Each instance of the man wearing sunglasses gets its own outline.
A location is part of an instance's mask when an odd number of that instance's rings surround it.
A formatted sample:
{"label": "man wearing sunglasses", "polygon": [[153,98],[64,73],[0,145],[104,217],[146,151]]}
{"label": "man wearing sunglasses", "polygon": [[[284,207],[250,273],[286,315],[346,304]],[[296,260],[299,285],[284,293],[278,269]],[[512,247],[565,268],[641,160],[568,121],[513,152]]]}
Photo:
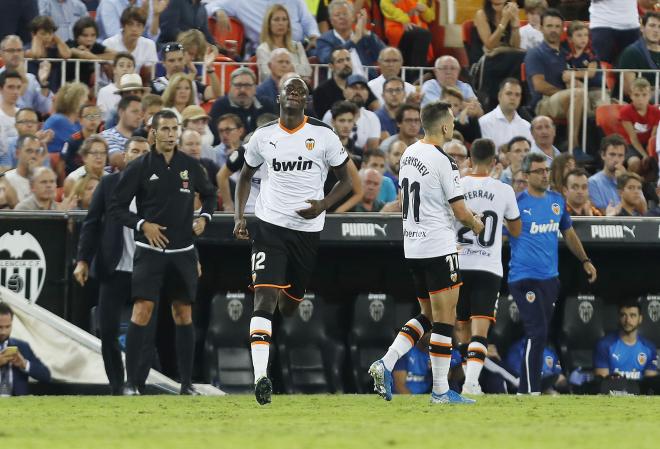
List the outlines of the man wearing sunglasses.
{"label": "man wearing sunglasses", "polygon": [[509,287],[519,310],[525,333],[525,349],[522,361],[519,394],[539,395],[541,391],[541,372],[543,353],[546,343],[554,306],[559,290],[558,267],[558,239],[560,231],[567,247],[580,261],[590,283],[595,282],[597,275],[596,269],[587,255],[572,225],[572,221],[566,209],[563,197],[558,193],[548,190],[549,182],[549,171],[546,154],[530,153],[523,159],[522,170],[528,183],[527,189],[520,194],[517,199],[522,221],[522,232],[518,237],[510,236],[511,254],[509,277]]}

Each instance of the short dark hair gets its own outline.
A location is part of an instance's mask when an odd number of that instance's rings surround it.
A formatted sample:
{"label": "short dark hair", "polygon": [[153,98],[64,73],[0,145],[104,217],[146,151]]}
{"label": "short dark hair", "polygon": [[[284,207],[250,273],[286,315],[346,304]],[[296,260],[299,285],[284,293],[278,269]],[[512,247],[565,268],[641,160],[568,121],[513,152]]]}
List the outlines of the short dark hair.
{"label": "short dark hair", "polygon": [[635,298],[629,297],[630,298],[625,298],[619,305],[618,309],[619,313],[623,308],[638,308],[638,312],[641,316],[642,310],[642,308],[639,300]]}
{"label": "short dark hair", "polygon": [[567,34],[570,38],[576,32],[583,29],[587,29],[588,31],[588,27],[586,23],[580,20],[574,20],[569,23],[569,24],[567,28]]}
{"label": "short dark hair", "polygon": [[242,119],[236,114],[231,113],[227,113],[222,115],[218,118],[217,124],[219,125],[219,123],[225,120],[229,120],[233,121],[235,126],[239,128],[243,128],[244,126]]}
{"label": "short dark hair", "polygon": [[108,152],[109,148],[108,142],[99,134],[93,134],[85,139],[82,144],[78,153],[82,156],[87,156],[91,150],[93,143],[100,143],[104,145],[106,152]]}
{"label": "short dark hair", "polygon": [[334,48],[333,48],[330,55],[330,63],[334,65],[335,53],[339,51],[344,50],[348,51],[347,49],[343,47],[338,46]]}
{"label": "short dark hair", "polygon": [[84,110],[91,107],[98,108],[98,107],[96,104],[92,103],[83,103],[79,109],[79,117],[82,117],[83,115]]}
{"label": "short dark hair", "polygon": [[29,112],[34,113],[37,117],[37,119],[39,119],[39,115],[37,111],[35,109],[28,107],[23,107],[25,108],[20,108],[16,113],[15,118],[19,118],[17,117],[22,113]]}
{"label": "short dark hair", "polygon": [[48,16],[37,16],[30,22],[29,26],[30,32],[35,35],[38,31],[43,30],[48,32],[55,33],[58,28],[52,18]]}
{"label": "short dark hair", "polygon": [[123,29],[129,22],[134,21],[146,26],[146,18],[141,8],[135,7],[127,7],[122,13],[120,17],[120,23]]}
{"label": "short dark hair", "polygon": [[178,121],[177,115],[171,110],[167,109],[163,109],[152,116],[152,129],[157,130],[162,119],[175,119]]}
{"label": "short dark hair", "polygon": [[517,79],[512,77],[508,77],[501,81],[499,85],[498,92],[502,91],[506,84],[510,84],[515,85],[521,88],[522,91],[522,83]]}
{"label": "short dark hair", "polygon": [[14,315],[13,311],[8,304],[5,303],[0,301],[0,315],[9,315],[13,318]]}
{"label": "short dark hair", "polygon": [[130,144],[134,142],[143,143],[145,142],[148,143],[147,139],[141,136],[131,136],[126,142],[124,146],[124,151],[128,151]]}
{"label": "short dark hair", "polygon": [[450,114],[451,108],[451,104],[441,101],[437,101],[428,104],[421,109],[421,117],[422,127],[427,131],[433,132],[433,130],[437,127],[439,122],[443,120]]}
{"label": "short dark hair", "polygon": [[635,180],[642,184],[643,184],[643,180],[637,173],[631,172],[625,172],[616,178],[617,190],[623,190],[630,180]]}
{"label": "short dark hair", "polygon": [[614,133],[602,139],[600,145],[600,152],[604,154],[609,146],[627,146],[627,142],[620,134]]}
{"label": "short dark hair", "polygon": [[546,162],[546,156],[542,154],[530,152],[524,158],[521,165],[521,170],[525,173],[530,173],[532,163],[537,163]]}
{"label": "short dark hair", "polygon": [[588,173],[585,169],[580,167],[569,171],[566,175],[563,180],[563,187],[567,187],[568,185],[568,180],[570,176],[574,176],[579,177],[583,176],[589,178],[589,174]]}
{"label": "short dark hair", "polygon": [[98,37],[99,31],[98,26],[94,20],[90,16],[86,16],[81,18],[75,22],[72,29],[74,40],[75,41],[82,35],[83,31],[87,28],[94,28],[94,29]]}
{"label": "short dark hair", "polygon": [[16,149],[19,150],[24,146],[26,141],[30,140],[39,142],[39,138],[34,134],[25,134],[23,135],[18,137],[16,145]]}
{"label": "short dark hair", "polygon": [[127,52],[120,52],[116,53],[113,59],[113,67],[116,67],[120,59],[128,59],[132,61],[134,66],[135,66],[135,59],[133,55],[131,53]]}
{"label": "short dark hair", "polygon": [[470,149],[470,156],[472,160],[476,163],[489,163],[495,157],[496,153],[496,149],[495,144],[491,139],[485,138],[480,138],[475,140],[474,140]]}
{"label": "short dark hair", "polygon": [[141,104],[142,99],[140,97],[133,95],[128,95],[126,96],[121,98],[117,106],[117,110],[120,111],[125,111],[133,101]]}
{"label": "short dark hair", "polygon": [[541,16],[541,24],[542,26],[544,22],[546,17],[552,17],[559,18],[562,22],[563,23],[565,19],[564,18],[560,12],[560,11],[554,8],[549,8],[545,10]]}
{"label": "short dark hair", "polygon": [[353,103],[349,101],[341,100],[343,101],[338,101],[333,104],[331,108],[331,113],[332,119],[336,119],[340,115],[347,113],[353,114],[354,116],[358,114],[359,108]]}
{"label": "short dark hair", "polygon": [[377,148],[375,149],[368,150],[363,153],[363,165],[368,163],[369,159],[375,157],[386,159],[386,157],[385,152]]}
{"label": "short dark hair", "polygon": [[0,74],[0,88],[4,87],[7,79],[11,78],[23,80],[22,76],[16,71],[14,70],[6,70]]}
{"label": "short dark hair", "polygon": [[397,76],[393,76],[393,77],[388,78],[384,81],[383,86],[383,92],[387,84],[388,84],[391,82],[397,82],[401,84],[405,91],[405,83],[403,79]]}
{"label": "short dark hair", "polygon": [[657,20],[660,20],[660,12],[656,11],[647,11],[642,17],[641,21],[643,26],[647,26],[646,25],[649,19],[654,18]]}
{"label": "short dark hair", "polygon": [[523,141],[527,142],[530,146],[531,148],[531,141],[525,137],[523,136],[514,136],[514,137],[510,139],[510,140],[507,144],[508,149],[510,150],[511,146],[516,143],[522,141]]}
{"label": "short dark hair", "polygon": [[400,124],[403,120],[405,112],[411,110],[418,111],[416,112],[420,113],[420,107],[414,104],[410,103],[402,103],[397,109],[395,115],[395,122]]}

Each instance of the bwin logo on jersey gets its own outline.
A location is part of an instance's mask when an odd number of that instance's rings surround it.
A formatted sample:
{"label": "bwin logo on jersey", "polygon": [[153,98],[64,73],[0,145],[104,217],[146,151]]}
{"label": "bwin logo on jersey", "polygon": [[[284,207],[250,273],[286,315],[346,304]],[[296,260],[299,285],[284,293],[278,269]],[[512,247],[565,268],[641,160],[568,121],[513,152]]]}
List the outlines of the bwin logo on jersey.
{"label": "bwin logo on jersey", "polygon": [[46,262],[43,250],[37,239],[28,232],[22,233],[19,229],[10,233],[6,233],[0,237],[0,284],[16,293],[25,297],[29,303],[35,303],[41,292],[46,278]]}
{"label": "bwin logo on jersey", "polygon": [[594,308],[590,301],[582,301],[578,306],[578,314],[582,322],[586,324],[590,322],[593,316]]}
{"label": "bwin logo on jersey", "polygon": [[229,316],[231,320],[235,322],[239,320],[243,313],[243,304],[240,300],[236,299],[231,299],[227,305],[227,311]]}
{"label": "bwin logo on jersey", "polygon": [[313,164],[311,160],[304,161],[300,155],[296,161],[278,161],[273,157],[272,164],[272,169],[275,171],[281,171],[285,172],[292,171],[303,171],[310,170]]}
{"label": "bwin logo on jersey", "polygon": [[550,223],[537,224],[536,222],[532,222],[530,229],[530,234],[559,233],[559,222],[555,222],[551,219]]}

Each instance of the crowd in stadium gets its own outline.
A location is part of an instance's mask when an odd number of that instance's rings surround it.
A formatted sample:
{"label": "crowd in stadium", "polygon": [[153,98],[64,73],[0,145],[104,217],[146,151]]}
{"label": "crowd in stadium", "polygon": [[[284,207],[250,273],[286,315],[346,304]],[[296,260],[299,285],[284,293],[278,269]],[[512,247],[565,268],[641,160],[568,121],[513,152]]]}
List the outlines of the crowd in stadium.
{"label": "crowd in stadium", "polygon": [[[221,0],[6,0],[0,19],[0,210],[88,210],[100,178],[124,170],[129,162],[153,146],[152,117],[161,110],[171,110],[179,121],[178,149],[198,160],[217,192],[217,210],[234,212],[234,192],[245,157],[244,145],[257,128],[278,118],[280,83],[298,75],[310,86],[305,113],[331,126],[358,169],[354,176],[352,193],[330,208],[329,212],[400,213],[399,170],[403,151],[423,136],[420,112],[424,106],[439,100],[450,103],[455,122],[454,136],[443,148],[465,175],[471,170],[470,149],[475,139],[486,138],[496,143],[497,157],[489,176],[511,185],[516,193],[526,191],[529,175],[522,167],[527,153],[543,154],[550,168],[551,189],[564,197],[568,213],[575,216],[660,216],[658,153],[660,147],[658,98],[660,59],[660,8],[654,0],[604,0],[589,2],[549,0],[485,0],[472,20],[463,24],[465,52],[444,51],[435,44],[431,28],[439,17],[438,2],[427,0],[252,0],[248,2]],[[421,371],[429,365],[409,358],[398,361],[394,382],[398,392],[410,392],[419,387],[405,380],[429,381]],[[617,342],[609,341],[598,346],[596,374],[606,377],[615,371],[626,377],[627,369],[608,365],[610,347]],[[622,308],[620,324],[636,345],[640,307],[629,304]],[[547,391],[566,389],[556,355],[549,350]],[[649,350],[640,372],[655,376],[655,347],[645,340],[638,344]],[[257,171],[245,212],[253,212],[262,172]],[[511,367],[519,365],[521,347],[515,346],[507,356]],[[509,378],[497,370],[492,393]],[[338,180],[330,172],[324,190],[329,193]],[[620,76],[600,69],[630,69]],[[489,352],[488,357],[498,361],[504,358]],[[583,148],[582,132],[589,136]],[[203,207],[199,196],[194,209]]]}

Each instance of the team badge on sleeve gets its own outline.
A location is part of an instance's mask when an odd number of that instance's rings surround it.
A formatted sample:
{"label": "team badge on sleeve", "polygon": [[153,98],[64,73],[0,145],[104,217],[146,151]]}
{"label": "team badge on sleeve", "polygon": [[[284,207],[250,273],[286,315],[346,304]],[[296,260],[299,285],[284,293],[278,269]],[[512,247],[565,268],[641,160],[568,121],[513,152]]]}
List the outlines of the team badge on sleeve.
{"label": "team badge on sleeve", "polygon": [[645,366],[647,362],[647,356],[645,353],[641,352],[637,355],[637,360],[638,362],[641,366]]}
{"label": "team badge on sleeve", "polygon": [[560,215],[561,210],[559,204],[557,203],[553,203],[551,207],[552,207],[552,210],[555,215]]}
{"label": "team badge on sleeve", "polygon": [[535,301],[536,297],[535,293],[532,291],[528,291],[526,294],[526,299],[529,303],[533,303]]}
{"label": "team badge on sleeve", "polygon": [[305,145],[308,151],[312,151],[314,149],[315,145],[315,140],[311,138],[309,138],[305,140]]}

